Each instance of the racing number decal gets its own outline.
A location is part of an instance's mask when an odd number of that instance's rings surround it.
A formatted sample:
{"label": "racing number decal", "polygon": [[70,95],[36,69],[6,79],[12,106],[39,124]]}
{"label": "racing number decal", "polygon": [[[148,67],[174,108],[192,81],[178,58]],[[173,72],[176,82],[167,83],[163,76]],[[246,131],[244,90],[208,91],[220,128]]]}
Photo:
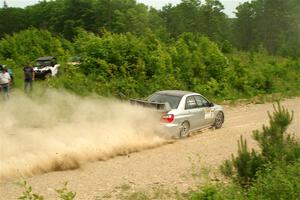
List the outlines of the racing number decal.
{"label": "racing number decal", "polygon": [[214,116],[214,109],[210,108],[206,108],[205,111],[205,119],[213,118]]}

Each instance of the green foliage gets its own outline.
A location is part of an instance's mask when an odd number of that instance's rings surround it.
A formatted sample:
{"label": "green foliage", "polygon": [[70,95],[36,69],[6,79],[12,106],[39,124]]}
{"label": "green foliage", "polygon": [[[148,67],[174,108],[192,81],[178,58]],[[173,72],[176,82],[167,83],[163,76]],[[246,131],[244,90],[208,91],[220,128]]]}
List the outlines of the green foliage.
{"label": "green foliage", "polygon": [[[299,52],[299,31],[299,2],[294,0],[283,1],[277,0],[273,5],[270,0],[265,1],[257,0],[241,4],[237,9],[237,19],[229,19],[222,11],[224,6],[217,0],[185,0],[175,6],[168,5],[161,10],[149,9],[144,5],[132,0],[126,1],[114,0],[58,0],[56,1],[42,1],[24,9],[6,8],[0,9],[0,38],[0,61],[14,70],[16,75],[16,87],[21,87],[22,81],[22,66],[40,56],[53,55],[59,58],[60,62],[65,63],[69,56],[80,56],[81,64],[79,68],[71,71],[72,66],[63,64],[66,71],[62,77],[49,81],[49,87],[65,88],[78,94],[83,95],[94,93],[106,96],[111,96],[144,97],[155,91],[165,89],[175,89],[190,90],[201,93],[216,100],[233,100],[244,98],[262,97],[270,94],[279,93],[286,95],[300,95],[300,63],[298,58]],[[268,53],[294,57],[293,59],[269,56]],[[252,52],[236,52],[235,48],[247,50]]]}
{"label": "green foliage", "polygon": [[[27,200],[44,200],[44,197],[39,194],[33,192],[32,187],[24,180],[22,181],[20,181],[19,184],[21,187],[25,189],[25,190],[22,194],[18,199]],[[71,200],[75,199],[76,193],[73,192],[68,190],[68,182],[64,183],[64,187],[59,189],[55,189],[59,198],[59,199],[64,200]]]}
{"label": "green foliage", "polygon": [[259,144],[261,148],[262,152],[262,156],[264,156],[269,162],[280,161],[292,162],[300,158],[300,145],[292,135],[286,133],[288,126],[293,120],[293,112],[291,115],[287,109],[286,109],[278,103],[277,108],[274,105],[274,111],[272,116],[269,112],[270,126],[263,126],[263,130],[261,131],[258,130],[254,131],[254,138]]}
{"label": "green foliage", "polygon": [[170,6],[172,5],[165,6],[161,12],[161,14],[164,20],[168,31],[173,37],[177,37],[186,32],[200,33],[218,42],[225,40],[228,36],[229,31],[228,26],[228,22],[226,16],[222,11],[224,8],[220,1],[216,0],[207,0],[203,1],[197,0],[186,0],[175,6]]}
{"label": "green foliage", "polygon": [[228,177],[232,177],[233,175],[233,162],[232,164],[231,160],[225,160],[221,166],[220,165],[220,170],[222,174]]}
{"label": "green foliage", "polygon": [[232,160],[227,160],[221,168],[222,174],[232,177],[238,181],[240,185],[248,187],[257,177],[257,173],[261,170],[267,165],[273,164],[277,162],[291,163],[297,161],[300,157],[300,146],[296,139],[286,132],[288,125],[292,122],[293,116],[290,112],[278,103],[276,108],[274,104],[274,111],[272,115],[269,112],[270,126],[264,126],[262,131],[257,130],[253,132],[254,139],[256,140],[261,148],[261,152],[259,153],[252,149],[251,153],[247,147],[247,142],[241,138],[238,142],[238,156],[232,156]]}
{"label": "green foliage", "polygon": [[236,46],[241,49],[248,50],[254,49],[257,50],[262,46],[270,53],[294,57],[296,58],[300,56],[299,45],[300,39],[299,35],[300,31],[299,21],[300,5],[300,1],[290,0],[252,0],[254,1],[244,3],[238,6],[236,14],[237,18],[233,23],[233,31],[234,39],[232,39]]}
{"label": "green foliage", "polygon": [[60,199],[65,200],[73,200],[75,198],[76,194],[76,193],[73,192],[68,190],[67,185],[68,187],[68,183],[66,182],[65,181],[64,187],[60,189],[56,189],[56,191]]}
{"label": "green foliage", "polygon": [[[138,37],[129,33],[125,34],[114,34],[107,32],[101,38],[91,33],[81,30],[75,40],[74,46],[78,55],[80,55],[82,61],[78,72],[83,74],[87,80],[83,79],[79,80],[78,77],[73,76],[68,79],[63,78],[61,79],[64,83],[76,80],[78,85],[84,84],[87,92],[95,92],[102,95],[115,95],[122,93],[127,96],[134,97],[139,97],[147,95],[155,91],[163,89],[181,89],[198,91],[211,90],[204,85],[209,81],[218,86],[212,86],[215,94],[219,85],[217,81],[221,81],[228,65],[226,57],[220,51],[217,45],[205,37],[188,33],[182,34],[177,41],[168,45],[159,40],[154,34],[149,33],[143,37]],[[91,81],[91,86],[85,83]],[[53,84],[57,86],[60,84]]]}
{"label": "green foliage", "polygon": [[190,192],[190,199],[207,199],[228,200],[241,199],[245,200],[268,199],[272,200],[283,199],[290,199],[294,200],[299,199],[300,193],[300,159],[299,151],[300,145],[294,137],[286,133],[287,129],[293,118],[293,113],[291,113],[285,108],[278,103],[276,107],[274,104],[274,111],[272,115],[269,112],[270,126],[264,126],[262,131],[254,130],[254,138],[259,144],[262,150],[258,152],[253,150],[250,152],[247,148],[247,142],[242,137],[238,142],[238,152],[237,156],[232,156],[232,160],[226,160],[221,167],[221,172],[227,176],[233,178],[233,182],[225,185],[221,184],[210,184],[200,187],[199,190]]}
{"label": "green foliage", "polygon": [[256,173],[260,170],[265,162],[264,163],[264,158],[255,151],[253,149],[250,153],[247,147],[247,141],[242,138],[242,135],[240,139],[238,142],[238,152],[237,156],[232,156],[232,160],[225,160],[223,164],[220,168],[221,172],[226,176],[231,177],[239,183],[240,185],[245,186],[249,186],[253,181],[256,177]]}
{"label": "green foliage", "polygon": [[232,184],[226,185],[227,186],[220,184],[208,184],[203,186],[202,186],[196,191],[189,193],[189,198],[187,199],[194,200],[243,200],[247,199],[246,194],[243,190],[243,189],[236,185]]}
{"label": "green foliage", "polygon": [[295,200],[299,199],[300,193],[300,162],[299,160],[292,164],[289,164],[277,162],[276,164],[267,165],[264,170],[257,171],[257,177],[250,187],[245,189],[234,183],[225,185],[221,184],[209,184],[201,187],[196,191],[189,193],[190,199],[205,200],[249,200],[266,199],[275,200],[280,199]]}
{"label": "green foliage", "polygon": [[[48,82],[49,87],[64,88],[84,96],[93,93],[105,96],[125,96],[134,98],[147,96],[157,90],[172,89],[190,90],[201,93],[213,99],[222,99],[235,100],[241,98],[251,98],[268,94],[279,93],[286,95],[296,95],[300,93],[300,61],[269,56],[262,53],[233,53],[225,56],[216,43],[201,35],[190,33],[184,33],[175,40],[165,43],[155,33],[149,32],[141,37],[130,33],[122,34],[116,34],[104,31],[102,37],[81,29],[76,29],[77,35],[73,43],[69,42],[46,31],[34,29],[29,29],[4,38],[0,42],[0,55],[1,63],[13,69],[15,76],[15,87],[22,87],[22,68],[28,61],[32,61],[40,56],[51,55],[58,57],[61,64],[61,76]],[[80,57],[81,64],[74,66],[67,64],[68,58],[73,55]]]}
{"label": "green foliage", "polygon": [[23,9],[19,8],[2,8],[4,9],[0,9],[0,38],[4,37],[6,33],[7,34],[11,34],[15,32],[17,32],[28,27],[27,20],[27,16]]}
{"label": "green foliage", "polygon": [[7,65],[7,67],[12,69],[14,74],[14,87],[22,87],[23,77],[23,67],[30,62],[32,62],[39,57],[46,56],[55,56],[61,61],[65,60],[68,56],[73,54],[73,45],[68,41],[62,38],[53,36],[49,31],[35,29],[32,28],[27,30],[16,33],[11,36],[7,35],[0,40],[0,63]]}
{"label": "green foliage", "polygon": [[42,30],[38,30],[32,28],[27,30],[17,33],[11,36],[7,36],[0,41],[0,59],[5,60],[9,59],[14,61],[15,64],[27,64],[27,62],[32,61],[39,57],[46,55],[50,55],[60,57],[67,56],[69,52],[72,52],[72,48],[71,44],[67,41],[63,39],[58,37],[54,37],[50,32]]}
{"label": "green foliage", "polygon": [[153,8],[149,8],[145,5],[132,0],[58,0],[54,1],[40,1],[36,4],[23,9],[19,8],[12,8],[8,7],[0,9],[0,38],[32,27],[39,29],[45,29],[56,35],[61,35],[68,40],[72,40],[76,37],[78,27],[96,34],[102,34],[102,30],[107,30],[114,33],[130,33],[141,36],[145,35],[150,30],[157,36],[164,41],[171,41],[177,38],[185,32],[189,32],[206,36],[218,44],[223,53],[229,53],[233,51],[233,47],[243,50],[260,52],[261,47],[271,54],[297,58],[300,56],[299,44],[300,46],[300,26],[299,22],[300,4],[298,0],[259,0],[247,1],[237,7],[236,18],[231,19],[223,12],[224,7],[219,0],[183,0],[178,4],[173,6],[170,4],[159,10]]}
{"label": "green foliage", "polygon": [[220,195],[218,191],[217,187],[211,186],[207,186],[202,188],[201,187],[201,191],[197,193],[195,193],[191,195],[190,200],[214,200],[221,199]]}
{"label": "green foliage", "polygon": [[247,144],[246,140],[243,140],[242,135],[240,139],[238,142],[238,154],[236,157],[232,156],[232,161],[233,165],[237,172],[236,180],[243,186],[247,186],[255,179],[257,171],[263,166],[264,162],[263,157],[257,153],[252,149],[251,153],[248,151]]}
{"label": "green foliage", "polygon": [[22,193],[22,195],[17,199],[28,200],[42,200],[44,199],[43,196],[40,195],[35,193],[32,191],[32,187],[25,181],[22,181],[18,184],[26,190]]}
{"label": "green foliage", "polygon": [[285,163],[281,164],[280,163],[273,167],[267,169],[262,172],[258,173],[257,179],[254,185],[248,190],[249,199],[271,199],[269,200],[285,199],[294,200],[299,199],[300,193],[300,163],[298,160],[295,164],[291,164],[287,165]]}
{"label": "green foliage", "polygon": [[117,33],[131,32],[137,34],[143,34],[150,29],[162,35],[166,35],[163,25],[163,22],[157,11],[148,10],[146,6],[142,4],[138,4],[135,0],[129,0],[125,1],[121,0],[57,0],[55,1],[41,1],[34,5],[23,9],[7,8],[0,9],[0,22],[0,37],[2,37],[6,34],[11,34],[32,27],[39,29],[46,29],[55,34],[59,34],[64,36],[64,38],[71,40],[76,36],[76,29],[81,28],[96,33],[100,33],[101,28]]}

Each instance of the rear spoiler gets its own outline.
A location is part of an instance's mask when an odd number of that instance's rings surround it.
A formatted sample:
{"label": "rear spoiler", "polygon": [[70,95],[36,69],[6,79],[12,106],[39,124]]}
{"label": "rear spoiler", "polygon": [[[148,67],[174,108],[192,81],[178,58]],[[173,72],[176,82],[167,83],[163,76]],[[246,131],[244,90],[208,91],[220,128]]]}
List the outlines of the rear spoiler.
{"label": "rear spoiler", "polygon": [[144,107],[151,108],[158,110],[162,110],[167,111],[171,110],[171,108],[169,104],[170,103],[166,103],[150,102],[142,100],[131,99],[129,100],[131,105],[136,105]]}

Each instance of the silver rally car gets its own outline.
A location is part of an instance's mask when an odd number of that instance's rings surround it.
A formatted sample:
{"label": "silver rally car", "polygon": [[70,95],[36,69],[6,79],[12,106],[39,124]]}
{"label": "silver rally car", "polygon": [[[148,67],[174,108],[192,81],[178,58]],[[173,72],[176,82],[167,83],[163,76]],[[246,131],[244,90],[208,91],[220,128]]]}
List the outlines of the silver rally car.
{"label": "silver rally car", "polygon": [[192,92],[175,90],[166,90],[157,92],[148,97],[146,101],[135,100],[131,100],[131,104],[137,104],[148,107],[153,107],[157,109],[162,111],[161,123],[167,128],[174,137],[184,137],[188,136],[192,132],[200,129],[213,127],[217,128],[221,128],[224,121],[224,112],[222,106],[214,104],[208,100],[200,94]]}

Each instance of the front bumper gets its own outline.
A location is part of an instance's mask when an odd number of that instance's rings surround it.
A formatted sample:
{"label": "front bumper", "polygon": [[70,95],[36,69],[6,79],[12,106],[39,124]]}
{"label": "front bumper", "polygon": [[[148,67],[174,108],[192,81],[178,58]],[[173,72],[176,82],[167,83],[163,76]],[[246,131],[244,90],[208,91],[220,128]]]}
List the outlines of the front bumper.
{"label": "front bumper", "polygon": [[51,74],[51,71],[47,70],[46,71],[36,70],[35,72],[34,70],[35,76],[35,78],[38,79],[44,79],[45,78],[47,74]]}

